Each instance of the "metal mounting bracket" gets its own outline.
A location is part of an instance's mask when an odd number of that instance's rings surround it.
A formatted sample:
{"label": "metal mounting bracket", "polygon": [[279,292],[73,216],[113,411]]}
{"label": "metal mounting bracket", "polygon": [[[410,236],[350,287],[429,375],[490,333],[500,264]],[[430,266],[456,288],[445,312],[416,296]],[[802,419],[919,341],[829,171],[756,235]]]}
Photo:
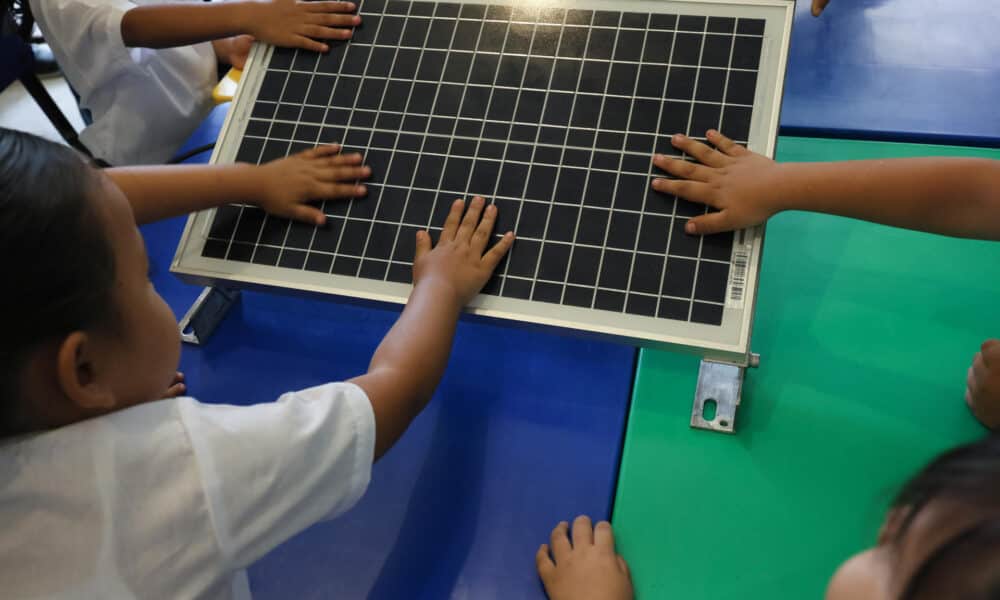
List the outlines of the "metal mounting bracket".
{"label": "metal mounting bracket", "polygon": [[[736,414],[741,400],[742,386],[746,367],[737,365],[701,360],[696,391],[690,423],[691,427],[725,433],[734,433]],[[747,366],[756,368],[759,364],[759,355],[752,353]]]}
{"label": "metal mounting bracket", "polygon": [[218,287],[206,287],[192,305],[179,323],[180,332],[182,341],[193,345],[204,345],[231,308],[239,299],[241,292]]}

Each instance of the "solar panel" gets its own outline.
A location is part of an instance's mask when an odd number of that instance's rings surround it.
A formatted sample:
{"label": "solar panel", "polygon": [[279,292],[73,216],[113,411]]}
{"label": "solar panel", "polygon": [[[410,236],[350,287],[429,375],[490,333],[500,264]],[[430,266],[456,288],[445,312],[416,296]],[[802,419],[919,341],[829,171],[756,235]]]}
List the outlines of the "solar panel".
{"label": "solar panel", "polygon": [[760,231],[702,237],[684,234],[684,223],[705,208],[651,190],[653,152],[676,155],[669,138],[678,131],[700,139],[712,127],[759,151],[772,152],[793,2],[758,0],[739,2],[682,2],[461,3],[414,0],[360,0],[363,23],[349,42],[333,43],[328,54],[256,47],[213,160],[264,163],[325,142],[363,153],[373,172],[365,199],[322,201],[329,222],[320,228],[273,218],[250,205],[233,205],[191,218],[173,269],[189,275],[393,301],[406,300],[417,229],[439,230],[454,198],[482,195],[499,207],[497,234],[514,229],[518,241],[473,306],[473,312],[564,326],[650,342],[678,343],[705,348],[746,345],[760,245]]}

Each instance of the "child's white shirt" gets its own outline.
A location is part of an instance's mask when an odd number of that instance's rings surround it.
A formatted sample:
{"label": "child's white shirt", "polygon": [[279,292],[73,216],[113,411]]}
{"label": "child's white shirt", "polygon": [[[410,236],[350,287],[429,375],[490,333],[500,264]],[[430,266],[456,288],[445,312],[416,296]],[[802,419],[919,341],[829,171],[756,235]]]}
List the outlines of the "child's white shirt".
{"label": "child's white shirt", "polygon": [[188,397],[148,403],[44,433],[14,439],[0,444],[0,593],[6,598],[223,598],[249,598],[245,568],[280,543],[314,523],[344,513],[362,496],[369,482],[374,450],[375,427],[373,410],[365,393],[353,384],[335,383],[283,395],[278,401],[246,407],[204,404]]}
{"label": "child's white shirt", "polygon": [[190,136],[212,108],[212,90],[217,82],[217,60],[211,43],[164,49],[127,48],[122,40],[121,24],[124,13],[139,5],[158,4],[163,0],[30,0],[32,11],[65,76],[80,96],[81,106],[90,110],[95,121],[81,133],[80,139],[96,156],[114,165],[161,163],[168,161]]}

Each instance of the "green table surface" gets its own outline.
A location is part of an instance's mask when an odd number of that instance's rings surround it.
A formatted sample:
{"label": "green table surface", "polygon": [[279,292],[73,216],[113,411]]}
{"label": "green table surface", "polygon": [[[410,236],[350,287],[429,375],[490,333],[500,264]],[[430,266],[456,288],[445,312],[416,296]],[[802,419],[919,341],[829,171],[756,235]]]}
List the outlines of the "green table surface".
{"label": "green table surface", "polygon": [[[897,487],[938,451],[984,434],[963,403],[966,372],[983,339],[1000,335],[997,286],[1000,281],[1000,245],[917,233],[822,215],[786,212],[771,220],[767,229],[752,346],[762,357],[760,369],[748,370],[734,436],[688,428],[699,363],[697,358],[656,351],[641,352],[613,514],[619,550],[630,563],[639,599],[822,598],[829,576],[846,557],[871,544]],[[936,146],[794,138],[780,138],[777,153],[780,161],[822,161],[939,155],[1000,157],[1000,151]]]}

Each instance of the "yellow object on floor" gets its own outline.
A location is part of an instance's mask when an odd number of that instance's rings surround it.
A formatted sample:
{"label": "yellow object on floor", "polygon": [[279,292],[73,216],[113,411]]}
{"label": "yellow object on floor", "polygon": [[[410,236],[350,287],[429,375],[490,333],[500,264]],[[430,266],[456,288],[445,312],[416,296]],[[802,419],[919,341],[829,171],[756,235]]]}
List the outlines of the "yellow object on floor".
{"label": "yellow object on floor", "polygon": [[235,68],[231,68],[224,78],[222,78],[213,90],[212,98],[216,105],[232,101],[242,74],[242,70]]}

